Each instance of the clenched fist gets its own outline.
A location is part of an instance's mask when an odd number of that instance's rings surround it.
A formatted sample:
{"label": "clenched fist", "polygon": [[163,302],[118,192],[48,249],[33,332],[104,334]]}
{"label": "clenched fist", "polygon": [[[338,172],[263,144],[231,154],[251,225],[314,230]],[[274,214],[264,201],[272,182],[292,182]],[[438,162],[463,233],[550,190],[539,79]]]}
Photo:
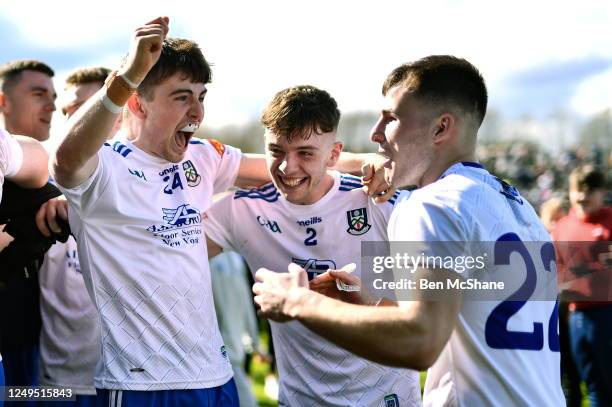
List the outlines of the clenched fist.
{"label": "clenched fist", "polygon": [[137,84],[141,83],[148,73],[158,60],[160,56],[162,48],[162,44],[168,33],[169,29],[169,17],[158,17],[135,30],[128,55],[125,63],[118,73],[126,76],[128,79]]}

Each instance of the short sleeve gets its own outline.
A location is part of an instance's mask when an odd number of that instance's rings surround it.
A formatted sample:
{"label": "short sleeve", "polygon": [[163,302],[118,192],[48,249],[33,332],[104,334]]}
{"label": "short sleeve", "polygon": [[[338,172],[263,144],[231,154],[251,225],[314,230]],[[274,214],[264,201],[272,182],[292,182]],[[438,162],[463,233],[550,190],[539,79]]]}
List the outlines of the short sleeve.
{"label": "short sleeve", "polygon": [[2,130],[0,130],[0,169],[1,173],[0,175],[9,178],[17,174],[21,168],[23,163],[23,151],[19,142],[10,135]]}
{"label": "short sleeve", "polygon": [[235,205],[234,204],[234,193],[231,193],[214,203],[210,209],[206,213],[204,217],[204,226],[207,237],[226,250],[240,251],[236,244],[233,225]]}
{"label": "short sleeve", "polygon": [[91,176],[78,186],[71,188],[66,188],[60,185],[57,186],[67,198],[72,208],[82,218],[89,214],[99,201],[107,187],[109,182],[112,177],[112,163],[108,161],[111,159],[105,152],[104,148],[98,152],[98,163],[94,171]]}
{"label": "short sleeve", "polygon": [[214,194],[226,191],[229,188],[234,185],[237,177],[240,166],[242,155],[241,150],[237,148],[223,144],[213,139],[209,139],[208,141],[215,150],[216,162],[216,170],[213,188]]}
{"label": "short sleeve", "polygon": [[[432,258],[463,257],[470,251],[466,223],[463,215],[454,207],[440,198],[433,196],[419,197],[417,193],[410,198],[405,200],[396,208],[396,212],[390,221],[388,231],[390,240],[396,251],[406,252],[410,251],[409,255],[422,256],[431,256]],[[462,273],[463,270],[457,272]]]}

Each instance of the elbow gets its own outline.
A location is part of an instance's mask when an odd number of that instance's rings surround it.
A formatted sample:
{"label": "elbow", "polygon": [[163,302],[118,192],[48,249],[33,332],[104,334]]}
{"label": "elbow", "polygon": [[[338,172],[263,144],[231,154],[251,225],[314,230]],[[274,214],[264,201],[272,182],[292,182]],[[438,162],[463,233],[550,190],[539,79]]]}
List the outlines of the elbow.
{"label": "elbow", "polygon": [[37,189],[41,188],[47,184],[49,180],[49,175],[47,171],[47,167],[45,166],[44,165],[43,169],[36,178],[33,182],[33,183],[32,187]]}
{"label": "elbow", "polygon": [[421,371],[427,370],[435,363],[442,351],[446,343],[446,340],[441,340],[440,336],[433,330],[431,326],[421,324],[415,329],[414,325],[405,327],[401,336],[406,341],[397,348],[402,350],[399,360],[400,367]]}
{"label": "elbow", "polygon": [[60,180],[63,178],[69,177],[77,171],[83,164],[80,159],[79,155],[74,153],[71,148],[61,144],[57,149],[50,161],[50,166],[49,170],[56,180]]}
{"label": "elbow", "polygon": [[424,347],[420,353],[414,361],[412,368],[415,370],[424,371],[430,368],[436,361],[441,353],[441,349],[435,348],[431,347]]}
{"label": "elbow", "polygon": [[68,180],[74,172],[74,166],[71,162],[71,159],[64,153],[59,148],[50,161],[49,170],[55,181],[59,183],[60,185],[64,185],[66,180]]}

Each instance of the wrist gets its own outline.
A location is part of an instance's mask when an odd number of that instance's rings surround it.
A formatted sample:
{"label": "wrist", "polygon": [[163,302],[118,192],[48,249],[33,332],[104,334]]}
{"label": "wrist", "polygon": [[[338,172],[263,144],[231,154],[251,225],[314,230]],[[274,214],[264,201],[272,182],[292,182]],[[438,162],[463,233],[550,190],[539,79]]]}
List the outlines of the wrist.
{"label": "wrist", "polygon": [[[128,100],[135,92],[136,88],[131,85],[117,71],[113,71],[105,81],[106,93],[106,97],[112,104],[118,108],[122,108],[126,104]],[[114,109],[108,109],[114,112]]]}
{"label": "wrist", "polygon": [[121,68],[122,69],[117,70],[117,76],[121,77],[135,90],[145,78],[146,74],[143,75],[133,71],[133,70]]}
{"label": "wrist", "polygon": [[284,304],[283,311],[284,314],[294,319],[298,318],[302,315],[305,304],[310,300],[313,292],[307,288],[301,287],[294,287],[289,290]]}

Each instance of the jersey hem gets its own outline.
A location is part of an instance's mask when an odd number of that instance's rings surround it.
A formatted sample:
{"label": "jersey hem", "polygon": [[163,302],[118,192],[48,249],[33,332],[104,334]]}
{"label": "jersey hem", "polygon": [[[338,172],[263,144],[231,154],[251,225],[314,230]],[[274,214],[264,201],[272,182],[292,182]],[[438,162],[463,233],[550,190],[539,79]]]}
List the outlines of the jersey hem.
{"label": "jersey hem", "polygon": [[111,390],[155,391],[160,390],[173,390],[196,389],[204,389],[218,387],[228,382],[233,376],[233,372],[230,372],[220,378],[204,381],[180,382],[154,382],[150,383],[136,382],[121,382],[105,379],[107,380],[94,379],[94,384],[95,388]]}

